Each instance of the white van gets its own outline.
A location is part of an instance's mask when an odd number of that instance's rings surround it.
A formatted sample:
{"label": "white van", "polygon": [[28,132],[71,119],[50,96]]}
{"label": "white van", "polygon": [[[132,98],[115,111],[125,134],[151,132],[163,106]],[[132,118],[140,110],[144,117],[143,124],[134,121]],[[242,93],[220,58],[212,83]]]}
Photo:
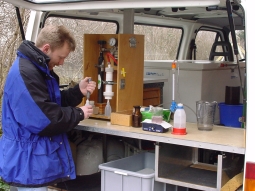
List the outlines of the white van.
{"label": "white van", "polygon": [[[87,73],[84,68],[86,64],[85,51],[84,34],[98,35],[106,40],[112,48],[111,52],[115,60],[121,59],[116,52],[120,51],[121,34],[143,35],[144,44],[142,52],[143,65],[142,74],[143,84],[137,83],[137,89],[148,87],[153,89],[146,98],[143,90],[143,105],[160,105],[170,110],[173,102],[183,102],[185,109],[188,123],[197,123],[196,108],[196,101],[203,100],[210,102],[215,101],[222,104],[237,94],[232,92],[227,98],[227,87],[239,87],[238,96],[238,103],[242,104],[242,115],[236,117],[238,125],[226,125],[238,134],[239,141],[227,135],[217,137],[212,142],[204,140],[205,132],[201,132],[201,137],[196,140],[192,138],[186,140],[179,137],[166,139],[153,135],[139,136],[133,132],[120,132],[112,130],[107,131],[93,126],[83,127],[82,123],[77,129],[127,137],[134,139],[143,139],[160,143],[179,145],[197,149],[195,158],[199,162],[211,162],[215,165],[219,165],[217,159],[211,161],[210,157],[221,155],[225,157],[240,157],[245,159],[239,171],[229,176],[228,180],[236,180],[234,176],[244,171],[241,182],[245,191],[254,190],[255,180],[255,156],[253,149],[253,138],[255,134],[252,119],[252,105],[255,105],[255,94],[251,86],[254,76],[251,72],[253,68],[252,51],[254,41],[252,31],[252,19],[254,15],[250,0],[197,0],[107,0],[103,1],[95,0],[17,0],[4,0],[15,6],[30,9],[31,13],[25,36],[27,40],[35,41],[38,33],[42,27],[48,24],[62,24],[69,28],[74,34],[77,42],[77,50],[68,58],[64,67],[57,69],[64,77],[62,85],[79,79]],[[183,188],[205,190],[220,190],[226,184],[235,185],[230,182],[221,180],[224,173],[216,174],[215,179],[215,184],[184,181],[160,176],[160,172],[155,176],[157,181]],[[223,125],[220,113],[221,106],[216,108],[214,124]],[[136,36],[132,36],[127,43],[132,47],[139,46],[139,42],[143,42]],[[99,55],[97,42],[90,46],[86,50]],[[126,60],[135,60],[138,55],[127,54]],[[173,76],[172,62],[176,63],[175,78]],[[136,65],[132,65],[132,72],[136,71]],[[115,111],[120,111],[119,107],[117,103]],[[120,68],[122,75],[126,72]],[[137,75],[131,77],[140,79]],[[128,79],[123,86],[128,85]],[[120,81],[120,88],[124,81]],[[218,166],[218,171],[223,169]],[[221,144],[221,138],[225,140]]]}

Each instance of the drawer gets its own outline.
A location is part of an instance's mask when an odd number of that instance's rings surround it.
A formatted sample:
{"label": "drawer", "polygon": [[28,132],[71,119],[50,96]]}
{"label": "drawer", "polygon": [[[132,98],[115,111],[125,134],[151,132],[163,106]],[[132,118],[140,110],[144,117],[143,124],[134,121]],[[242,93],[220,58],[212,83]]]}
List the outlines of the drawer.
{"label": "drawer", "polygon": [[156,98],[143,99],[143,106],[150,106],[148,105],[156,106],[160,105],[160,97]]}
{"label": "drawer", "polygon": [[160,99],[160,88],[147,88],[149,89],[144,89],[143,92],[143,99],[156,98],[158,98],[159,97]]}
{"label": "drawer", "polygon": [[159,88],[148,88],[143,90],[143,104],[144,106],[148,106],[151,105],[156,106],[161,104],[161,89]]}

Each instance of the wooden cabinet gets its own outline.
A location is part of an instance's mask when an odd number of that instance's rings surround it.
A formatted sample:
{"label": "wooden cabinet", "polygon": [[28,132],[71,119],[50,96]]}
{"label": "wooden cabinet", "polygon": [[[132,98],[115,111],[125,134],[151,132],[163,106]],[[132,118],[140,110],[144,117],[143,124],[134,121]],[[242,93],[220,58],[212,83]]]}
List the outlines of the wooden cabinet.
{"label": "wooden cabinet", "polygon": [[[113,112],[123,111],[132,109],[134,105],[143,105],[143,98],[142,100],[143,93],[143,88],[144,54],[144,35],[124,34],[84,34],[84,49],[83,54],[84,72],[84,76],[90,76],[94,81],[98,81],[98,87],[104,86],[106,85],[101,83],[106,80],[106,74],[103,79],[99,78],[98,71],[98,67],[94,67],[98,65],[98,61],[100,51],[103,51],[104,62],[104,67],[102,67],[102,71],[109,63],[114,68],[113,79],[114,85],[112,86],[112,90],[114,94],[111,100],[111,107]],[[112,52],[110,51],[114,48],[108,44],[110,38],[115,38],[117,41],[117,47],[115,47],[117,50],[117,65],[114,65],[113,61],[110,57],[110,63],[107,57],[107,53]],[[95,101],[95,105],[99,104],[98,103],[98,88],[93,93],[90,98],[91,100]],[[100,49],[98,42],[104,41],[103,48]],[[102,105],[106,103],[106,101],[104,98]],[[130,43],[134,41],[137,43]]]}

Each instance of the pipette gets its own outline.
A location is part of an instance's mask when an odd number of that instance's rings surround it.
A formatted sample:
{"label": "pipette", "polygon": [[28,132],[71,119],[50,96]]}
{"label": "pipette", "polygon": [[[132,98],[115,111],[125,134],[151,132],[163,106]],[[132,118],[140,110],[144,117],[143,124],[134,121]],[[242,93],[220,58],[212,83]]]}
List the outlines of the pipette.
{"label": "pipette", "polygon": [[175,76],[176,66],[176,62],[175,59],[172,63],[172,102],[170,108],[171,112],[174,113],[176,109],[177,105],[176,101],[175,100]]}
{"label": "pipette", "polygon": [[[86,105],[90,105],[89,102],[90,96],[90,92],[88,90],[87,93],[86,98],[87,98],[85,106]],[[88,83],[91,81],[91,78],[89,78]]]}

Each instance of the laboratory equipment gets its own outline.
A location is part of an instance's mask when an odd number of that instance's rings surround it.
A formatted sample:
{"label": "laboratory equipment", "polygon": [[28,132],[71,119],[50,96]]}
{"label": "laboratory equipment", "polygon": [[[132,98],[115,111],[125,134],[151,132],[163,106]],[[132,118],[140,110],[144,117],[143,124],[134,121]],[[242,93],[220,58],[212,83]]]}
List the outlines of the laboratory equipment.
{"label": "laboratory equipment", "polygon": [[110,41],[108,41],[110,46],[115,46],[117,42],[116,38],[113,38],[113,37],[108,40]]}
{"label": "laboratory equipment", "polygon": [[113,66],[112,68],[110,62],[108,62],[108,66],[105,68],[106,76],[106,81],[103,83],[107,84],[105,86],[105,92],[103,92],[103,94],[105,98],[107,101],[107,103],[105,107],[105,116],[110,117],[111,113],[112,109],[111,111],[110,101],[108,100],[112,99],[112,98],[114,94],[113,90],[112,92],[112,87],[114,83],[113,82]]}
{"label": "laboratory equipment", "polygon": [[[232,66],[226,66],[222,67],[221,62],[201,60],[191,61],[193,60],[178,60],[176,72],[175,79],[179,83],[175,83],[176,87],[175,101],[178,103],[183,103],[185,107],[187,122],[197,123],[196,112],[196,101],[201,100],[207,100],[216,101],[219,103],[225,101],[225,90],[226,86],[240,86],[239,81],[231,79],[231,71]],[[163,104],[164,108],[168,108],[172,101],[172,72],[173,72],[171,67],[172,63],[168,61],[145,61],[144,78],[149,79],[160,80],[164,80],[163,95]],[[215,117],[214,124],[219,124],[220,122],[219,110],[217,108],[215,112]],[[245,63],[242,63],[241,66],[242,80],[244,77]],[[240,100],[242,100],[241,88],[240,90]]]}
{"label": "laboratory equipment", "polygon": [[172,134],[180,135],[184,135],[187,134],[186,129],[186,114],[182,103],[178,103],[174,114],[174,122],[172,130]]}
{"label": "laboratory equipment", "polygon": [[171,112],[174,113],[176,109],[177,103],[176,105],[175,96],[175,82],[176,84],[175,79],[176,66],[176,62],[174,60],[172,63],[172,102],[170,108]]}
{"label": "laboratory equipment", "polygon": [[106,76],[106,80],[104,81],[105,87],[105,92],[103,92],[103,94],[105,98],[105,99],[109,100],[110,98],[111,100],[114,94],[114,91],[113,93],[112,88],[113,84],[117,84],[113,82],[113,67],[111,67],[111,64],[107,64],[109,65],[105,68]]}
{"label": "laboratory equipment", "polygon": [[135,127],[140,127],[142,126],[141,121],[142,123],[142,115],[140,111],[141,107],[139,106],[135,106],[133,107],[132,120],[132,126]]}
{"label": "laboratory equipment", "polygon": [[196,107],[197,125],[198,129],[201,130],[209,131],[213,129],[214,119],[215,115],[215,111],[217,103],[216,101],[210,102],[205,101],[201,100],[196,102]]}
{"label": "laboratory equipment", "polygon": [[[144,56],[144,35],[124,34],[84,34],[84,60],[83,58],[84,66],[84,75],[93,77],[91,79],[98,79],[98,72],[101,71],[102,60],[104,61],[103,78],[99,77],[99,81],[98,85],[104,88],[103,93],[103,101],[98,102],[98,98],[100,93],[98,87],[91,96],[91,100],[95,100],[95,106],[99,108],[99,115],[92,117],[96,118],[109,119],[104,114],[108,98],[111,107],[112,113],[115,112],[130,111],[134,105],[143,105],[143,87],[143,78]],[[139,43],[134,47],[129,46],[129,37],[135,37]],[[98,40],[108,42],[102,45],[101,49],[97,42],[100,41]],[[112,39],[111,45],[108,43],[111,38],[116,38],[115,46]],[[108,77],[108,72],[113,74],[113,78],[109,80]],[[103,56],[103,59],[99,62],[98,60],[100,52]],[[110,58],[110,67],[108,63]],[[134,88],[134,84],[138,88]],[[112,91],[114,94],[110,95]],[[97,67],[93,66],[97,64]]]}
{"label": "laboratory equipment", "polygon": [[103,85],[102,81],[104,78],[104,58],[103,54],[104,50],[103,45],[107,44],[106,43],[106,41],[102,40],[98,40],[98,43],[100,47],[100,51],[98,60],[98,64],[96,66],[98,69],[98,103],[103,103]]}
{"label": "laboratory equipment", "polygon": [[225,104],[232,105],[239,105],[240,103],[240,86],[226,86],[225,93]]}
{"label": "laboratory equipment", "polygon": [[[86,102],[85,106],[86,104],[86,106],[91,104],[89,104],[90,94],[91,94],[88,90],[87,92],[86,99],[87,97]],[[90,77],[88,80],[88,84],[91,80],[91,79]]]}
{"label": "laboratory equipment", "polygon": [[107,103],[105,107],[105,116],[110,117],[111,115],[111,110],[112,112],[111,108],[110,103],[108,98]]}

